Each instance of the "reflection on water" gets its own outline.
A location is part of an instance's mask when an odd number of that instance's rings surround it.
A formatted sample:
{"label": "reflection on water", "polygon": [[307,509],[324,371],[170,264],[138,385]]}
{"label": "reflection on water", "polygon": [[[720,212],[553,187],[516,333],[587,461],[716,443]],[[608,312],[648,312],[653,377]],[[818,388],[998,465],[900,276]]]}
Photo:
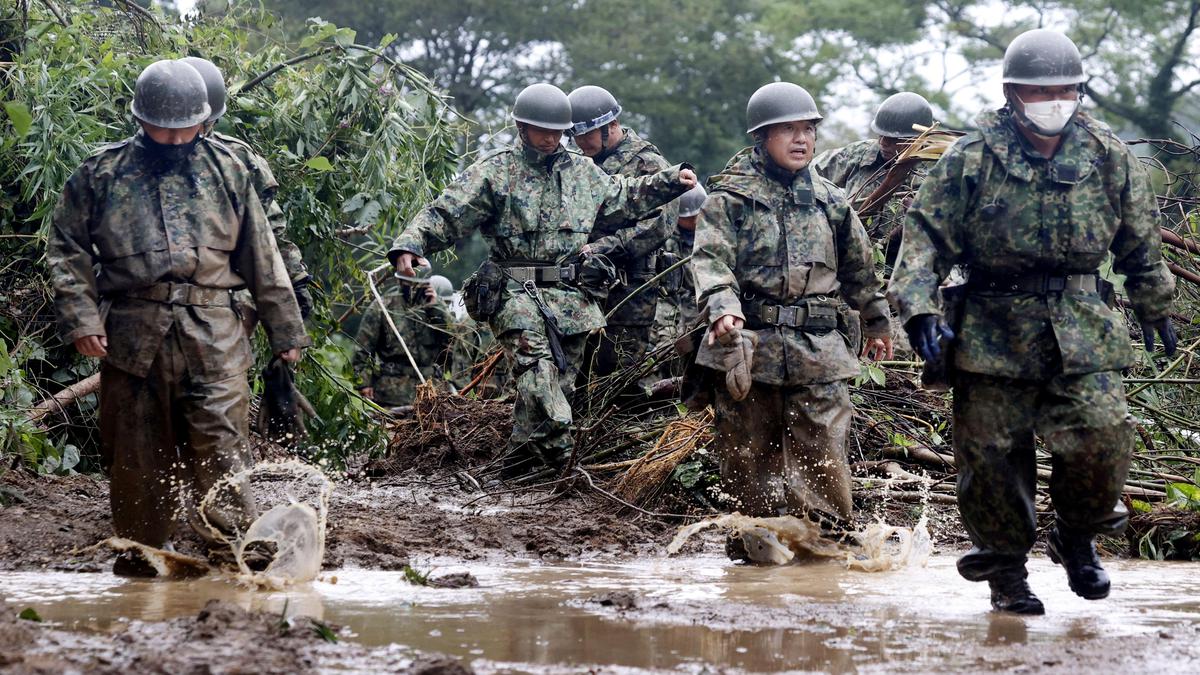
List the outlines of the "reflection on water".
{"label": "reflection on water", "polygon": [[[350,627],[359,642],[374,645],[397,643],[415,648],[511,664],[614,665],[667,668],[706,663],[751,670],[798,669],[849,670],[897,664],[937,645],[952,656],[956,644],[999,646],[1041,642],[1067,644],[1087,637],[1125,635],[1200,624],[1200,576],[1195,565],[1132,561],[1110,563],[1115,591],[1109,601],[1089,602],[1070,594],[1062,570],[1041,559],[1031,563],[1030,583],[1048,605],[1047,617],[1024,618],[988,613],[986,585],[966,583],[956,575],[953,558],[934,556],[927,567],[876,574],[853,573],[836,563],[764,568],[735,567],[722,559],[702,557],[645,560],[621,564],[463,564],[433,565],[435,574],[466,570],[477,576],[482,587],[455,590],[418,587],[405,582],[400,572],[341,570],[321,581],[279,592],[252,591],[213,578],[187,582],[126,581],[107,574],[43,573],[0,573],[0,593],[15,607],[34,606],[45,619],[67,627],[102,630],[121,620],[155,620],[194,615],[210,598],[220,598],[250,609],[308,615]],[[620,618],[616,611],[587,600],[595,596],[621,590],[634,592],[638,607]]]}

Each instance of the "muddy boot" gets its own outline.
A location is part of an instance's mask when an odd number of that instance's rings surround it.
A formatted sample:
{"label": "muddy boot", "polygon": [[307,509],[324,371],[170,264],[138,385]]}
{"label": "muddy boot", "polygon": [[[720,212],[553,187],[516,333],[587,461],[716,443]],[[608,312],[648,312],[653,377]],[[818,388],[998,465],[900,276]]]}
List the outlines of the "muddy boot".
{"label": "muddy boot", "polygon": [[506,481],[518,478],[532,472],[535,462],[534,457],[528,453],[514,450],[509,452],[503,457],[501,465],[500,476],[501,481]]}
{"label": "muddy boot", "polygon": [[726,543],[726,554],[733,561],[756,565],[779,565],[789,563],[793,556],[779,541],[775,534],[766,528],[754,526],[738,531],[727,536]]}
{"label": "muddy boot", "polygon": [[1026,574],[1024,569],[1016,572],[1006,574],[988,580],[991,593],[991,602],[993,609],[997,611],[1025,615],[1043,615],[1045,611],[1043,603],[1033,593],[1026,580]]}
{"label": "muddy boot", "polygon": [[112,572],[115,576],[129,577],[152,578],[157,576],[157,570],[136,550],[128,550],[119,553],[114,562]]}
{"label": "muddy boot", "polygon": [[1048,536],[1048,555],[1053,562],[1063,566],[1067,573],[1070,588],[1077,595],[1089,600],[1102,599],[1108,596],[1110,591],[1110,580],[1096,553],[1092,536],[1073,532],[1064,528],[1060,524],[1056,524]]}

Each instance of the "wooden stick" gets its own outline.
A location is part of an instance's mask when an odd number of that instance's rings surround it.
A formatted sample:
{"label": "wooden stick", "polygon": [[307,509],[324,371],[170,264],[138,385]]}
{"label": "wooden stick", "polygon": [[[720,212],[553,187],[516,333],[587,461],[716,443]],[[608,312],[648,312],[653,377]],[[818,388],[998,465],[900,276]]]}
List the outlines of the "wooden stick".
{"label": "wooden stick", "polygon": [[63,389],[40,402],[28,412],[28,420],[36,424],[52,412],[61,410],[76,403],[81,398],[99,390],[101,382],[100,373],[98,372]]}

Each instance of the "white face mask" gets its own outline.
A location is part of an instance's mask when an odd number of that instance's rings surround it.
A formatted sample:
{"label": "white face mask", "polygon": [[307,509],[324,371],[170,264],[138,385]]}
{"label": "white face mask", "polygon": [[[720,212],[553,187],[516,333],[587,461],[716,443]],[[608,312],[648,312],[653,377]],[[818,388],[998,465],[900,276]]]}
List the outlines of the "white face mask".
{"label": "white face mask", "polygon": [[1055,100],[1024,103],[1024,116],[1030,124],[1034,132],[1044,136],[1058,136],[1074,116],[1079,106],[1079,99],[1075,98],[1070,100]]}

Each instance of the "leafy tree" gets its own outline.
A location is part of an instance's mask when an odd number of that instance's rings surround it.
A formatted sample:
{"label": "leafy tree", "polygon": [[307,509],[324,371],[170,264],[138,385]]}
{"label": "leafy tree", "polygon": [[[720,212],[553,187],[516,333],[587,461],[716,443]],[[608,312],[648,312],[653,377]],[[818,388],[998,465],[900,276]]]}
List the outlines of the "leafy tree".
{"label": "leafy tree", "polygon": [[43,255],[48,218],[61,188],[75,167],[101,144],[132,135],[135,127],[128,110],[137,73],[155,59],[192,54],[208,57],[223,68],[232,93],[222,129],[245,140],[267,157],[282,186],[277,197],[288,217],[289,236],[300,244],[320,290],[317,317],[308,324],[316,344],[300,367],[300,384],[322,417],[314,426],[314,442],[334,460],[379,442],[381,431],[367,422],[364,406],[348,388],[349,366],[341,351],[336,309],[361,302],[364,271],[379,264],[396,227],[440,189],[455,169],[454,140],[461,129],[442,96],[420,72],[387,56],[387,38],[377,48],[357,44],[354,31],[313,20],[297,54],[247,28],[270,28],[269,14],[239,9],[218,17],[198,17],[184,24],[158,15],[147,27],[134,9],[103,9],[89,3],[55,0],[62,19],[32,4],[25,39],[5,74],[0,93],[0,229],[19,236],[0,238],[0,248],[9,264],[0,269],[5,294],[0,300],[0,339],[11,345],[45,344],[46,350],[13,367],[28,370],[26,381],[45,390],[57,389],[53,374],[69,367],[79,376],[93,366],[62,347],[54,335]]}

